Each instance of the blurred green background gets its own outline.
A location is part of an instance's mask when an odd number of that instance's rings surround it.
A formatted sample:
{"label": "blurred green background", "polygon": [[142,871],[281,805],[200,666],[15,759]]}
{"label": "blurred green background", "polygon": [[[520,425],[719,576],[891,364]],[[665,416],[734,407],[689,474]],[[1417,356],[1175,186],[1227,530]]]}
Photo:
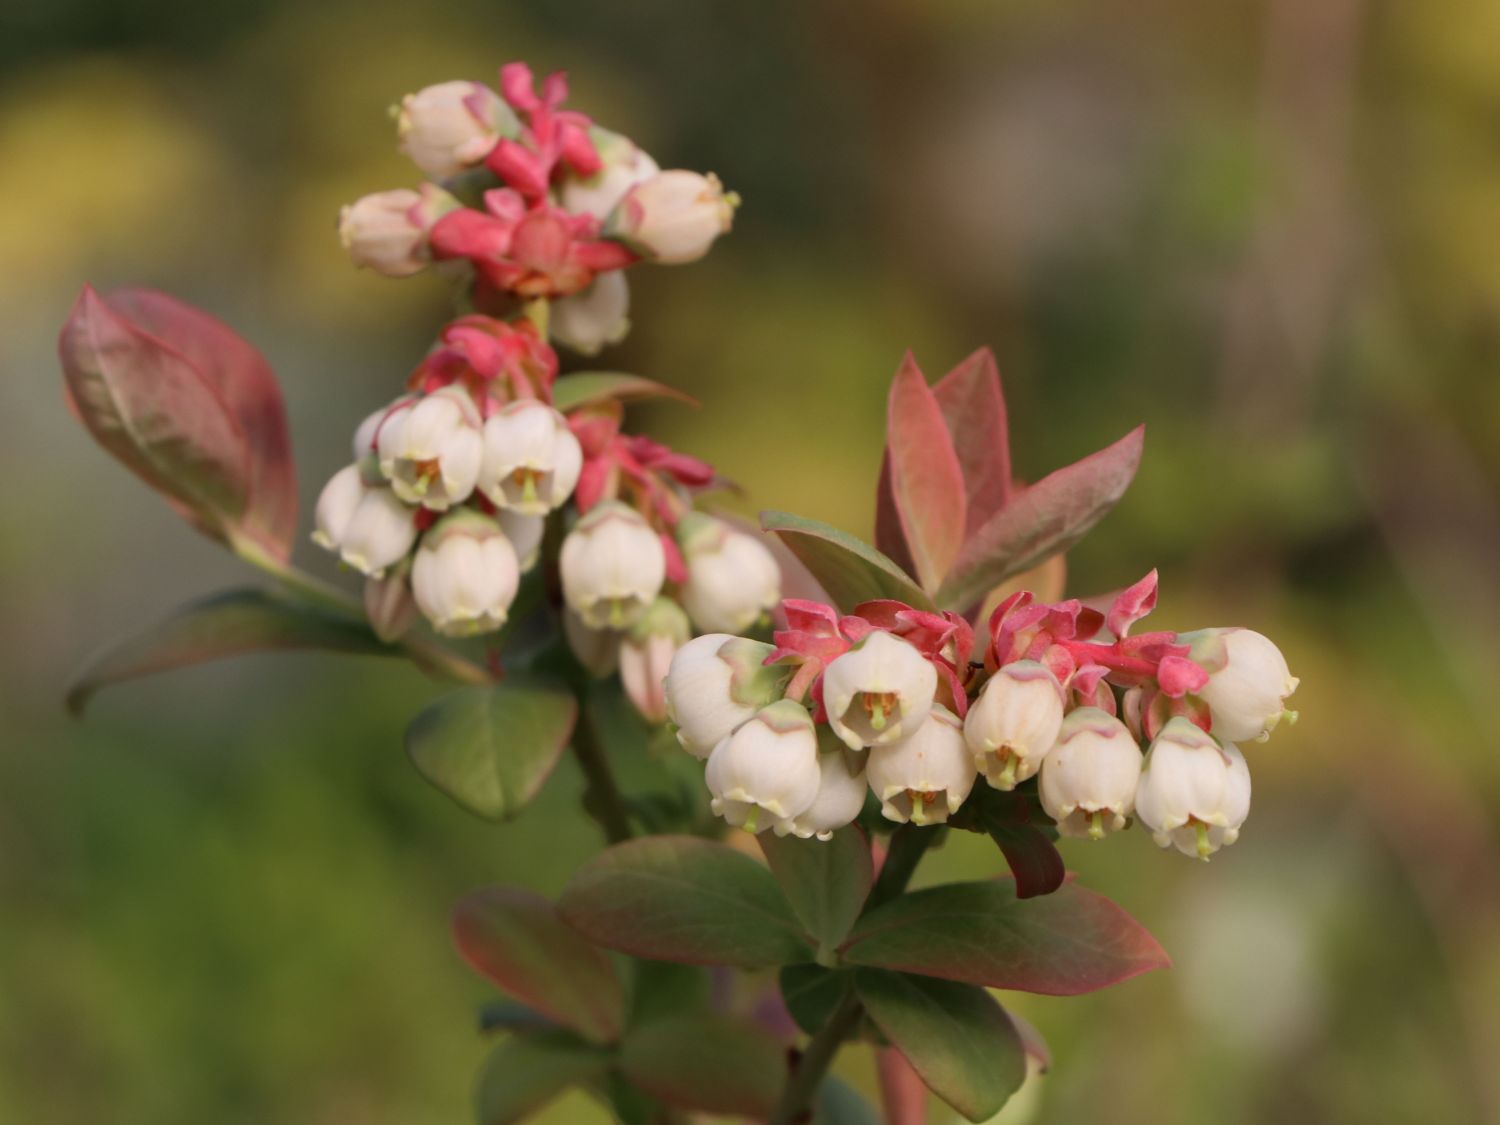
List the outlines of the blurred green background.
{"label": "blurred green background", "polygon": [[[686,387],[704,406],[640,411],[636,422],[742,480],[755,500],[869,533],[886,383],[907,346],[933,376],[985,342],[1000,354],[1020,471],[1033,478],[1147,421],[1147,459],[1132,493],[1070,561],[1072,593],[1114,588],[1162,567],[1161,628],[1248,623],[1278,638],[1302,680],[1300,725],[1251,750],[1256,804],[1242,841],[1206,866],[1158,850],[1138,831],[1105,846],[1067,845],[1068,862],[1156,931],[1177,966],[1084,999],[1015,1001],[1051,1040],[1057,1064],[1009,1113],[1032,1122],[1500,1122],[1500,755],[1494,691],[1500,680],[1500,8],[1489,0],[1086,3],[1068,0],[717,4],[333,0],[7,0],[0,26],[0,614],[5,638],[0,697],[0,1120],[30,1122],[378,1124],[466,1122],[470,1080],[485,1049],[472,1020],[486,990],[450,952],[445,911],[465,889],[505,879],[552,891],[600,841],[576,812],[577,777],[565,767],[520,822],[498,829],[472,820],[419,780],[400,749],[403,724],[437,689],[394,661],[249,658],[108,692],[80,724],[61,714],[66,679],[92,650],[192,597],[250,577],[90,444],[62,409],[53,337],[79,285],[156,284],[216,312],[266,350],[287,388],[305,501],[344,460],[351,426],[400,384],[445,312],[446,293],[433,278],[394,283],[351,270],[333,232],[341,202],[411,181],[385,110],[405,92],[450,77],[487,79],[509,58],[571,71],[577,107],[632,135],[665,165],[715,170],[746,199],[734,232],[704,264],[633,272],[635,332],[608,362]],[[978,838],[951,841],[921,878],[986,875],[999,861]],[[548,1111],[555,1123],[603,1119],[575,1096]],[[868,1086],[869,1063],[850,1050],[841,1069]],[[309,544],[306,565],[337,575]]]}

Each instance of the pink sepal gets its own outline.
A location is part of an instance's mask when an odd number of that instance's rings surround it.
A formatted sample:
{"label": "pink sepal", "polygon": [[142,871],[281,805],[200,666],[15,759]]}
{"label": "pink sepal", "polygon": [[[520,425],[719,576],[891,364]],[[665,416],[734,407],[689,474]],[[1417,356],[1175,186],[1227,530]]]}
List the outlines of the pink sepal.
{"label": "pink sepal", "polygon": [[1209,674],[1201,667],[1185,657],[1178,655],[1168,655],[1160,660],[1157,670],[1157,678],[1164,693],[1173,698],[1177,698],[1200,691],[1208,682]]}
{"label": "pink sepal", "polygon": [[673,536],[664,532],[659,535],[666,561],[666,576],[668,580],[679,585],[686,582],[688,578],[688,570],[684,557]]}
{"label": "pink sepal", "polygon": [[1142,579],[1125,590],[1117,597],[1109,610],[1106,625],[1116,638],[1125,639],[1133,623],[1149,614],[1156,607],[1158,591],[1158,572],[1154,569]]}

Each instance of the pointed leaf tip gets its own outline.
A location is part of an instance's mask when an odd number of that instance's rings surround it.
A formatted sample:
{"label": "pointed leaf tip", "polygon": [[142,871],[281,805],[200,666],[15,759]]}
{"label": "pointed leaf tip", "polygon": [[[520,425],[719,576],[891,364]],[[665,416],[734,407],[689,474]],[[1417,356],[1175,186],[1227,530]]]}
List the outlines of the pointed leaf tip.
{"label": "pointed leaf tip", "polygon": [[887,446],[891,493],[904,538],[923,588],[933,590],[939,585],[963,544],[966,516],[966,500],[963,474],[942,409],[909,351],[893,379],[888,397]]}

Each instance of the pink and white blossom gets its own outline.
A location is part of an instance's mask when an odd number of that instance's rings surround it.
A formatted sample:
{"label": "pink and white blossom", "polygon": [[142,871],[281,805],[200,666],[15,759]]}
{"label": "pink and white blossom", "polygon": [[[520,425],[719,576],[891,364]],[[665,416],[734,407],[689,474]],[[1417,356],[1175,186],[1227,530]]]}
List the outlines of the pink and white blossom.
{"label": "pink and white blossom", "polygon": [[563,540],[560,557],[560,570],[565,601],[590,628],[622,629],[633,623],[660,592],[666,577],[666,556],[659,537],[637,510],[613,500],[594,507]]}
{"label": "pink and white blossom", "polygon": [[724,192],[718,177],[684,170],[668,170],[635,184],[623,197],[606,222],[605,234],[620,240],[647,259],[663,264],[685,264],[704,257],[717,237],[730,229],[738,197]]}
{"label": "pink and white blossom", "polygon": [[717,744],[764,707],[780,698],[791,670],[781,667],[767,667],[765,661],[773,652],[772,646],[748,639],[715,632],[688,640],[675,652],[664,682],[667,715],[675,727],[678,743],[697,758],[707,758]]}
{"label": "pink and white blossom", "polygon": [[428,177],[443,180],[482,163],[502,137],[515,137],[521,125],[509,106],[491,88],[472,81],[451,81],[429,86],[403,98],[396,117],[400,150]]}
{"label": "pink and white blossom", "polygon": [[820,782],[817,793],[811,805],[798,815],[776,822],[773,828],[778,836],[792,835],[826,841],[840,828],[853,822],[863,809],[868,789],[865,769],[861,768],[852,771],[844,749],[836,743],[836,750],[823,749],[819,755]]}
{"label": "pink and white blossom", "polygon": [[583,460],[581,448],[563,416],[549,405],[534,399],[520,399],[503,407],[485,421],[483,429],[483,456],[477,475],[478,488],[496,507],[528,515],[540,516],[565,504],[577,485]]}
{"label": "pink and white blossom", "polygon": [[1046,755],[1055,743],[1063,720],[1064,692],[1050,669],[1035,661],[1021,660],[1004,665],[991,677],[967,712],[964,733],[976,765],[993,787],[1007,791],[1038,772]]}
{"label": "pink and white blossom", "polygon": [[735,529],[726,521],[697,512],[684,516],[678,523],[677,537],[688,571],[680,593],[685,607],[699,629],[737,633],[746,631],[769,614],[781,598],[781,574],[779,565],[767,547],[755,537]]}
{"label": "pink and white blossom", "polygon": [[1285,701],[1297,688],[1299,679],[1291,674],[1284,656],[1273,642],[1258,632],[1242,628],[1217,628],[1179,635],[1178,641],[1191,647],[1192,660],[1209,672],[1207,683],[1196,692],[1211,708],[1213,733],[1230,742],[1265,740],[1283,719],[1295,720],[1295,712],[1286,711]]}
{"label": "pink and white blossom", "polygon": [[494,631],[504,625],[518,590],[520,571],[514,548],[495,520],[465,508],[441,519],[424,536],[412,566],[411,584],[417,605],[438,632],[455,636],[467,636]]}
{"label": "pink and white blossom", "polygon": [[921,825],[942,823],[958,810],[971,791],[977,775],[974,763],[963,736],[963,725],[956,715],[941,705],[933,705],[915,731],[899,741],[872,747],[866,771],[870,789],[881,802],[881,813],[890,820]]}
{"label": "pink and white blossom", "polygon": [[938,680],[935,668],[914,646],[883,630],[875,630],[828,665],[822,679],[822,693],[830,727],[852,749],[889,744],[907,736],[921,725],[933,703]]}
{"label": "pink and white blossom", "polygon": [[1136,795],[1136,813],[1161,847],[1176,846],[1179,851],[1205,859],[1220,847],[1234,843],[1250,808],[1250,776],[1242,754],[1233,744],[1222,743],[1183,717],[1171,718],[1148,749]]}
{"label": "pink and white blossom", "polygon": [[755,833],[806,812],[816,800],[822,779],[817,738],[811,716],[803,706],[784,699],[765,707],[719,742],[709,756],[705,776],[712,795],[711,810],[732,825]]}
{"label": "pink and white blossom", "polygon": [[1135,796],[1142,769],[1142,755],[1133,735],[1119,719],[1097,708],[1085,707],[1071,711],[1061,725],[1057,741],[1047,754],[1041,768],[1038,790],[1043,806],[1065,836],[1101,839],[1108,832],[1123,829],[1135,807]]}
{"label": "pink and white blossom", "polygon": [[401,500],[441,512],[464,501],[472,493],[479,478],[483,448],[478,407],[466,391],[454,385],[413,400],[410,404],[391,411],[380,425],[376,442],[380,468]]}

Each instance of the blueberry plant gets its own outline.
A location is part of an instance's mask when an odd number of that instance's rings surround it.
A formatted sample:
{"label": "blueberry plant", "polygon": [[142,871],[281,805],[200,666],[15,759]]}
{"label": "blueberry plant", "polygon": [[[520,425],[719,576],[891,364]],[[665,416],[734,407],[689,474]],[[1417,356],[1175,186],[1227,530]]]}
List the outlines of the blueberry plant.
{"label": "blueberry plant", "polygon": [[[712,466],[624,428],[632,400],[687,397],[649,378],[601,369],[561,374],[557,347],[592,357],[627,333],[629,268],[697,261],[730,226],[738,200],[714,176],[660,167],[629,139],[564,106],[566,81],[511,63],[498,86],[448,81],[403,99],[398,141],[426,182],[364,197],[343,210],[339,231],[353,262],[393,278],[439,270],[455,279],[461,306],[391,399],[356,426],[349,461],[321,490],[310,534],[363,581],[358,597],[292,566],[297,496],[281,392],[263,356],[216,319],[158,291],[83,292],[63,329],[59,348],[70,407],[94,437],[190,521],[273,580],[202,600],[95,661],[72,688],[70,706],[116,681],[250,650],[316,649],[401,656],[452,688],[411,721],[406,746],[420,774],[471,813],[498,821],[521,815],[565,752],[576,755],[587,781],[583,805],[610,845],[576,872],[556,902],[510,886],[479,889],[455,906],[452,923],[459,954],[502,993],[480,1020],[498,1039],[476,1085],[476,1115],[486,1125],[517,1121],[569,1086],[586,1088],[622,1122],[672,1121],[702,1111],[777,1122],[875,1120],[874,1110],[828,1072],[844,1044],[869,1043],[879,1054],[888,1119],[907,1120],[915,1081],[976,1122],[995,1115],[1047,1051],[989,989],[1076,996],[1167,964],[1160,945],[1119,906],[1066,878],[1058,836],[1100,840],[1139,823],[1160,845],[1203,859],[1236,840],[1250,808],[1250,774],[1238,744],[1267,738],[1297,683],[1275,645],[1251,630],[1138,631],[1158,599],[1156,572],[1103,598],[1062,598],[1062,557],[1124,494],[1142,455],[1143,430],[1026,485],[1010,465],[1005,404],[992,354],[980,350],[932,385],[908,356],[892,381],[874,546],[818,521],[766,511],[757,530],[704,505],[724,483]],[[954,831],[979,833],[997,845],[993,878],[908,890],[924,852]],[[624,759],[654,762],[658,783],[626,792],[615,778]]]}

